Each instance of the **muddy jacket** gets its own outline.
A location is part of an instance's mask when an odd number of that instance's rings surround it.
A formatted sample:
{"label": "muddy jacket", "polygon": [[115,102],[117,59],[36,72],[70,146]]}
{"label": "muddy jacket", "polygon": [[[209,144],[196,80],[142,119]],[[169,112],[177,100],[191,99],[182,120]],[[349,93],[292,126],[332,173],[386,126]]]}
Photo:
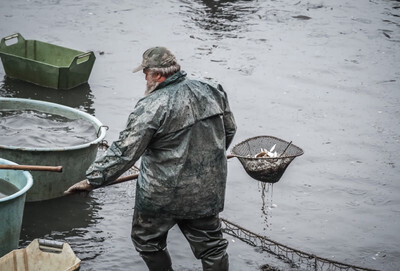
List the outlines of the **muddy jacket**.
{"label": "muddy jacket", "polygon": [[119,139],[112,144],[103,157],[99,158],[87,172],[87,177],[90,183],[97,186],[104,185],[114,180],[133,165],[141,157],[140,172],[136,187],[135,208],[139,211],[148,213],[172,216],[178,218],[196,218],[216,214],[223,210],[227,172],[226,150],[230,144],[236,131],[236,125],[228,104],[227,96],[220,86],[215,88],[205,83],[186,78],[186,73],[181,71],[168,78],[147,96],[139,100],[129,117],[126,127],[120,134]]}

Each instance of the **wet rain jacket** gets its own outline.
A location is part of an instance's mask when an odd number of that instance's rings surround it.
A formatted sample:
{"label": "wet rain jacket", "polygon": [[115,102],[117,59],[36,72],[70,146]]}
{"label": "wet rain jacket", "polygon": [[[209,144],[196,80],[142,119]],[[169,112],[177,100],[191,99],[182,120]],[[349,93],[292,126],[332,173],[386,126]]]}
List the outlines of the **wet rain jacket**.
{"label": "wet rain jacket", "polygon": [[192,219],[216,214],[223,210],[224,204],[227,169],[226,150],[229,146],[236,131],[236,125],[228,103],[227,97],[221,86],[215,88],[203,82],[188,79],[185,72],[180,71],[168,78],[147,96],[139,100],[128,119],[126,127],[120,134],[119,139],[113,143],[104,155],[97,160],[89,169],[87,173],[87,178],[92,185],[99,186],[110,183],[131,167],[141,157],[140,172],[136,187],[135,207],[139,212],[164,215],[184,219]]}

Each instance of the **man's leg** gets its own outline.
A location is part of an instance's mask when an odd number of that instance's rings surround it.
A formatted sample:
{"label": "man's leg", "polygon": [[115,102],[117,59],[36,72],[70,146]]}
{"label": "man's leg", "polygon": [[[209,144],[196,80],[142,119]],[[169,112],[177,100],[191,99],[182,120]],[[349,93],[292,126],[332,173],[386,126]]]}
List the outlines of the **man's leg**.
{"label": "man's leg", "polygon": [[229,270],[229,265],[228,254],[225,252],[228,245],[228,241],[222,237],[221,223],[218,215],[213,216],[191,220],[179,220],[178,224],[182,232],[190,244],[192,250],[196,258],[202,260],[203,271],[225,271]]}
{"label": "man's leg", "polygon": [[131,237],[135,247],[145,262],[150,271],[173,271],[171,259],[166,246],[166,241],[169,230],[174,226],[175,222],[173,219],[157,216],[159,217],[154,217],[141,214],[135,210],[133,219]]}

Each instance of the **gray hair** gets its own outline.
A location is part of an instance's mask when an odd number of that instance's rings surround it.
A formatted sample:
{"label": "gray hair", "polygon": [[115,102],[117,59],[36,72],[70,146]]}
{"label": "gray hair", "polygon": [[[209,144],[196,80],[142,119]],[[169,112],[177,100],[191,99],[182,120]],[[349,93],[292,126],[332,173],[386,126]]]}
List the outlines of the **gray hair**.
{"label": "gray hair", "polygon": [[179,71],[180,71],[181,66],[177,63],[174,64],[174,65],[164,68],[148,68],[148,71],[152,74],[157,74],[157,73],[167,78]]}

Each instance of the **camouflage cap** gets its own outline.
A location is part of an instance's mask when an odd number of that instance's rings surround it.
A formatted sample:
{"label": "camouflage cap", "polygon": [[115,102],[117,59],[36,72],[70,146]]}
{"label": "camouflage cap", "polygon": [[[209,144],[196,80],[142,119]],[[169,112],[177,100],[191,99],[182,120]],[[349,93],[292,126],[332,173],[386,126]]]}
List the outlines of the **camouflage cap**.
{"label": "camouflage cap", "polygon": [[166,68],[174,65],[177,64],[176,58],[175,57],[167,48],[163,47],[152,47],[154,48],[147,49],[143,54],[143,59],[142,64],[133,70],[133,72],[137,72],[146,68]]}

